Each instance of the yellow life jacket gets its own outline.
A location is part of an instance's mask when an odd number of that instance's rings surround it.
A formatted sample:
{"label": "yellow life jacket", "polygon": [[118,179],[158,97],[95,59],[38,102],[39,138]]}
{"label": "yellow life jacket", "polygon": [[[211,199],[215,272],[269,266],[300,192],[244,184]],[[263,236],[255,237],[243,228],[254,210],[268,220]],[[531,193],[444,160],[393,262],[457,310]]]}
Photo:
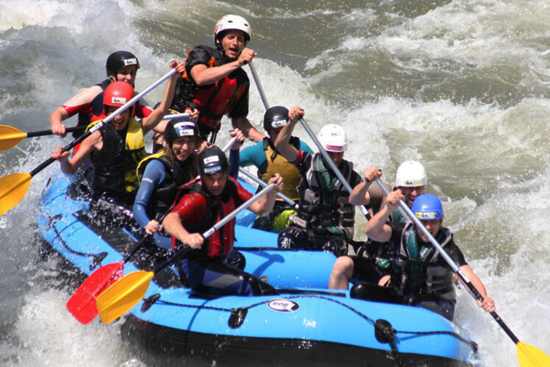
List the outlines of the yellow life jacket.
{"label": "yellow life jacket", "polygon": [[[276,173],[280,174],[284,181],[284,187],[282,194],[295,201],[299,200],[299,193],[297,188],[301,180],[301,176],[297,167],[280,154],[268,143],[266,138],[264,141],[264,150],[266,154],[267,164],[266,171],[259,176],[266,184],[272,176]],[[278,201],[283,199],[277,198]]]}

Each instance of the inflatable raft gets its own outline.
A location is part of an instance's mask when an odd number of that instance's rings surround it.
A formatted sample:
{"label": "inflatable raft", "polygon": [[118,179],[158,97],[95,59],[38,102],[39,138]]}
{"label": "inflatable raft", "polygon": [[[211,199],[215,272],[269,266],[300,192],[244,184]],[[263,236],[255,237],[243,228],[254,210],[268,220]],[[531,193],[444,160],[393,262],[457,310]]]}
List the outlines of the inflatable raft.
{"label": "inflatable raft", "polygon": [[[131,350],[148,364],[158,366],[323,366],[472,366],[476,358],[476,344],[455,325],[439,315],[422,308],[352,299],[348,291],[334,291],[326,288],[335,257],[328,253],[276,249],[276,235],[248,228],[252,218],[245,214],[238,218],[235,246],[245,258],[245,271],[274,287],[279,294],[245,297],[198,294],[182,286],[175,271],[169,268],[155,276],[144,299],[126,316],[116,322],[121,325],[123,338]],[[37,220],[39,232],[44,244],[61,257],[80,278],[79,282],[100,266],[121,261],[125,252],[137,241],[136,235],[124,228],[112,228],[100,218],[90,216],[89,203],[74,195],[70,176],[58,175],[50,181],[44,191]],[[148,256],[138,254],[125,264],[125,274],[142,269],[150,270],[153,265]]]}

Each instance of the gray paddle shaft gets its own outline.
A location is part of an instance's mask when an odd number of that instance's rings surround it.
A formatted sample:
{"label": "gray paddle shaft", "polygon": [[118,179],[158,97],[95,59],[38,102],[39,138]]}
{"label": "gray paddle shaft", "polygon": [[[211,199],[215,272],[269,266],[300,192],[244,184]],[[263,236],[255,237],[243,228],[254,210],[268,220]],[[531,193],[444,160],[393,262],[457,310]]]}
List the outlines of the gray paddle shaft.
{"label": "gray paddle shaft", "polygon": [[[309,127],[303,118],[301,118],[300,122],[310,137],[314,142],[317,147],[325,160],[349,193],[352,193],[352,188],[336,166],[330,157],[314,134]],[[252,63],[248,63],[249,67],[263,103],[266,110],[269,106],[265,94],[258,77],[255,68]],[[360,209],[367,219],[370,218],[367,209],[361,204]]]}

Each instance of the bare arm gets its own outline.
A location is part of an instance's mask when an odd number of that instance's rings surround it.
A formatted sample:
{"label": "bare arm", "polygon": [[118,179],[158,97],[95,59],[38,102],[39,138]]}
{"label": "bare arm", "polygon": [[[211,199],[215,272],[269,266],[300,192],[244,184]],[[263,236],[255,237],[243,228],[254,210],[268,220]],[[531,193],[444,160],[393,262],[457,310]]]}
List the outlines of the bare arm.
{"label": "bare arm", "polygon": [[232,120],[232,126],[237,129],[241,130],[246,137],[251,139],[257,142],[262,140],[266,137],[258,131],[250,122],[247,118],[236,118]]}
{"label": "bare arm", "polygon": [[70,152],[66,152],[62,153],[62,147],[58,147],[52,154],[51,157],[59,161],[62,172],[69,174],[75,173],[92,151],[96,151],[101,149],[102,145],[102,138],[100,132],[96,131],[83,141],[79,149],[71,159],[68,159]]}
{"label": "bare arm", "polygon": [[366,205],[370,204],[371,199],[368,190],[374,180],[379,179],[382,175],[382,171],[376,167],[372,166],[364,172],[364,181],[356,185],[349,197],[349,203],[356,206],[359,205]]}
{"label": "bare arm", "polygon": [[304,110],[297,106],[292,108],[289,112],[289,121],[283,128],[279,134],[276,140],[275,145],[276,149],[280,152],[282,156],[290,162],[295,162],[298,156],[298,151],[295,147],[290,144],[290,140],[293,131],[297,123],[305,114]]}
{"label": "bare arm", "polygon": [[259,199],[251,205],[250,204],[249,210],[260,216],[266,215],[272,211],[276,200],[277,193],[281,191],[284,187],[284,183],[282,178],[279,174],[275,174],[268,182],[268,184],[275,183],[276,188],[268,193],[266,195]]}
{"label": "bare arm", "polygon": [[239,56],[237,60],[223,65],[210,68],[203,64],[196,65],[191,70],[191,76],[198,86],[203,86],[213,84],[220,80],[234,71],[240,68],[257,56],[257,53],[250,49],[245,48]]}
{"label": "bare arm", "polygon": [[365,232],[369,238],[379,242],[386,242],[390,240],[392,233],[391,227],[385,223],[393,211],[399,207],[401,201],[404,197],[399,189],[398,191],[393,191],[387,196],[386,205],[383,206],[380,211],[369,220],[365,228]]}
{"label": "bare arm", "polygon": [[[165,90],[160,106],[154,110],[149,116],[143,119],[141,123],[144,134],[154,129],[161,121],[165,114],[167,114],[170,105],[171,105],[174,95],[175,87],[177,83],[177,79],[182,75],[178,74],[184,71],[184,63],[175,60],[170,63],[170,67],[175,68],[178,72],[173,75],[168,81]],[[165,128],[167,122],[163,124]]]}
{"label": "bare arm", "polygon": [[51,113],[49,117],[49,121],[51,126],[52,132],[57,135],[66,136],[66,128],[62,122],[70,117],[68,112],[64,106],[79,108],[77,107],[80,106],[91,103],[97,95],[101,93],[102,91],[101,87],[97,86],[92,87],[84,89],[70,99]]}
{"label": "bare arm", "polygon": [[464,265],[460,267],[460,271],[470,280],[472,284],[484,298],[484,301],[482,302],[477,301],[479,305],[483,308],[488,312],[493,312],[496,310],[493,299],[488,296],[486,289],[484,285],[480,279],[469,265]]}
{"label": "bare arm", "polygon": [[167,215],[162,223],[164,230],[171,236],[195,249],[201,248],[203,243],[204,243],[204,239],[201,234],[197,233],[190,234],[184,227],[182,224],[179,214],[175,213],[171,213]]}
{"label": "bare arm", "polygon": [[66,110],[62,107],[58,107],[57,109],[53,111],[50,115],[49,120],[51,127],[52,133],[57,135],[66,136],[66,127],[62,123],[62,121],[66,120],[69,116]]}

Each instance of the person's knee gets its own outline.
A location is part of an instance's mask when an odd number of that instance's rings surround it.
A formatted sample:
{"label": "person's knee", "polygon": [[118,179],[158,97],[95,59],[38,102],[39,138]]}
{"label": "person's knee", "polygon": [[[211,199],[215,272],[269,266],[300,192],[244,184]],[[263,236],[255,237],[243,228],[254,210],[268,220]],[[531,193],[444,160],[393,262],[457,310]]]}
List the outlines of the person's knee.
{"label": "person's knee", "polygon": [[333,273],[337,274],[339,276],[346,277],[344,278],[350,279],[353,273],[354,265],[353,260],[348,256],[340,256],[342,257],[338,257],[334,265],[333,269]]}

